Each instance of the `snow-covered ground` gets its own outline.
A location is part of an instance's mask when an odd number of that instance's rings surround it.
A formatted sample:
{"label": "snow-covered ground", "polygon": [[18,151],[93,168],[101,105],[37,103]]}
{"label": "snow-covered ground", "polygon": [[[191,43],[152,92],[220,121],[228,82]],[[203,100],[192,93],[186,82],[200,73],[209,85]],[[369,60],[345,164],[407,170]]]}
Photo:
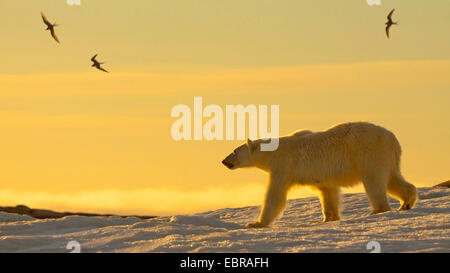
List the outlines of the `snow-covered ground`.
{"label": "snow-covered ground", "polygon": [[[53,220],[37,220],[27,216],[4,213],[0,213],[0,252],[71,252],[65,248],[70,241],[78,241],[82,252],[369,252],[366,245],[371,241],[377,241],[381,247],[381,252],[450,252],[450,188],[420,188],[419,193],[419,201],[414,209],[400,212],[396,211],[375,215],[369,215],[370,211],[367,199],[364,194],[344,194],[342,220],[337,222],[321,223],[322,218],[320,204],[317,198],[306,198],[289,200],[284,216],[268,228],[258,229],[249,229],[244,226],[257,218],[260,207],[227,208],[190,215],[182,215],[144,220],[136,218],[104,217],[86,217],[74,216]],[[391,199],[392,208],[398,207],[398,202]]]}

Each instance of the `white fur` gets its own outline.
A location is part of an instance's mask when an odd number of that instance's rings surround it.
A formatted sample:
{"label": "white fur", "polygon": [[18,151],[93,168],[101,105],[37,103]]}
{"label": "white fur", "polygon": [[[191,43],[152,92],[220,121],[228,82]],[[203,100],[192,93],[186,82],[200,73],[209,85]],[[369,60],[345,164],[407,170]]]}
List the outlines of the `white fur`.
{"label": "white fur", "polygon": [[257,167],[269,173],[269,180],[262,210],[258,222],[248,225],[252,227],[263,227],[269,225],[280,213],[284,208],[288,191],[294,185],[302,185],[310,187],[318,191],[323,211],[324,221],[330,221],[339,220],[339,188],[353,186],[362,181],[372,208],[372,213],[378,213],[390,210],[386,193],[396,198],[401,202],[400,210],[413,208],[417,198],[416,188],[404,180],[400,172],[400,146],[394,134],[384,128],[365,122],[355,122],[338,125],[322,132],[300,131],[289,136],[279,137],[279,148],[274,151],[260,151],[261,140],[250,141],[239,147],[222,162],[231,169],[246,167]]}

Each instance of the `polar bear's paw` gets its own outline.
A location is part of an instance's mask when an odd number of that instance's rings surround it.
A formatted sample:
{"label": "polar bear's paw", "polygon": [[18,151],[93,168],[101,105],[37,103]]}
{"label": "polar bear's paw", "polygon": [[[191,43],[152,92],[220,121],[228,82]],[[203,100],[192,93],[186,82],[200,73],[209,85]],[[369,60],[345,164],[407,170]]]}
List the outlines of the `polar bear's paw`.
{"label": "polar bear's paw", "polygon": [[413,206],[408,203],[404,203],[397,209],[400,211],[404,210],[408,210],[412,208],[412,207]]}
{"label": "polar bear's paw", "polygon": [[258,221],[256,222],[247,224],[247,227],[250,228],[260,228],[267,227],[267,225],[262,223]]}

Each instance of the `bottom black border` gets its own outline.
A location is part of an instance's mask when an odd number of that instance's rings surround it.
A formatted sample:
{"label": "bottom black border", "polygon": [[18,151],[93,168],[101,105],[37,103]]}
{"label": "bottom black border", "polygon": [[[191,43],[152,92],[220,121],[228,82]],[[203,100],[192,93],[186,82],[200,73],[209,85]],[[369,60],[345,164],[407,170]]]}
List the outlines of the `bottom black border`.
{"label": "bottom black border", "polygon": [[449,253],[425,254],[394,254],[380,253],[346,254],[342,253],[330,254],[290,253],[284,254],[276,253],[164,253],[118,254],[92,254],[83,253],[79,254],[0,254],[0,259],[4,265],[16,263],[21,270],[28,266],[31,270],[41,269],[39,271],[47,272],[49,270],[64,271],[68,269],[85,272],[97,271],[102,272],[109,270],[129,272],[137,267],[145,272],[304,272],[332,270],[337,271],[345,270],[362,272],[375,270],[379,272],[386,271],[415,269],[424,268],[428,271],[444,269]]}

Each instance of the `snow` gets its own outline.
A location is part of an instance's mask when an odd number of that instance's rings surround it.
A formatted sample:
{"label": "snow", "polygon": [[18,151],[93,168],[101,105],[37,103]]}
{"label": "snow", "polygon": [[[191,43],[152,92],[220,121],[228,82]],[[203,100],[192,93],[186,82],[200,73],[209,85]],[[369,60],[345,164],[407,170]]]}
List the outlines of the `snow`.
{"label": "snow", "polygon": [[[144,220],[136,218],[106,217],[90,217],[72,216],[59,219],[37,220],[31,217],[5,213],[0,213],[0,252],[70,252],[66,247],[70,241],[80,242],[81,252],[370,252],[366,246],[371,240],[380,243],[381,252],[450,252],[450,197],[448,188],[419,188],[419,201],[413,210],[399,212],[395,210],[383,214],[371,215],[369,205],[365,194],[344,194],[343,199],[342,221],[322,223],[321,207],[317,198],[305,198],[289,200],[284,215],[269,228],[257,229],[249,229],[244,225],[257,219],[260,207],[227,208],[189,215],[177,215]],[[390,199],[393,208],[398,207],[398,201]]]}

